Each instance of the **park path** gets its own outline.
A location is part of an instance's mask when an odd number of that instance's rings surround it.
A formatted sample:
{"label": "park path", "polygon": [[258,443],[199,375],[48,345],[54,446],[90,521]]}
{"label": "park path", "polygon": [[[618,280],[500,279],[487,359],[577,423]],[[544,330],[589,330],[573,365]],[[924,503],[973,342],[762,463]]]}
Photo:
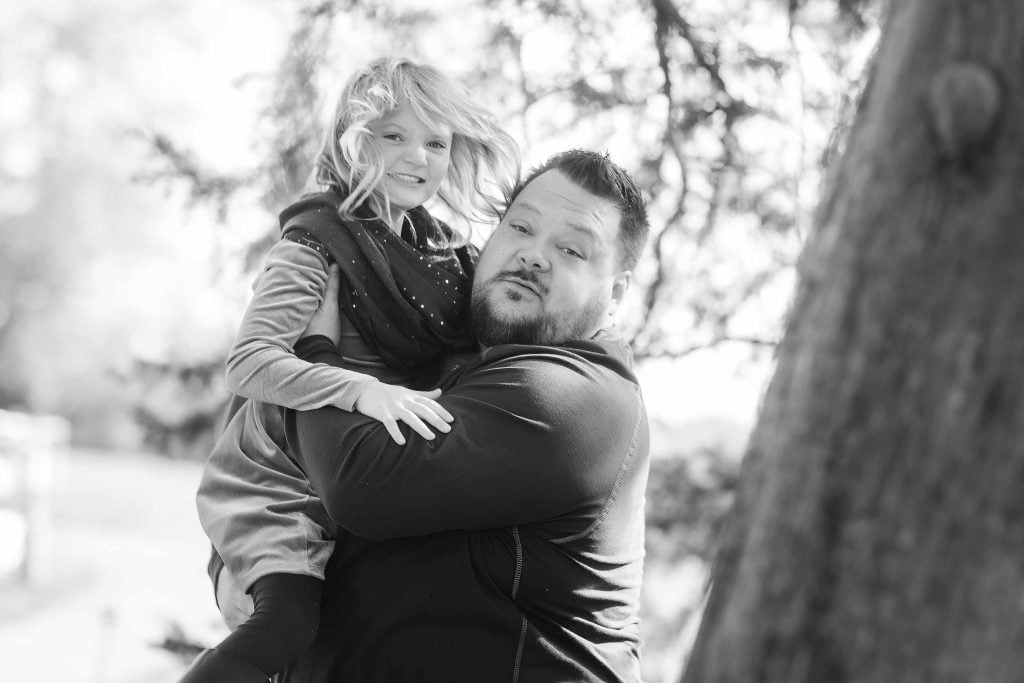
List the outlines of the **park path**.
{"label": "park path", "polygon": [[210,643],[222,633],[204,571],[208,547],[195,515],[194,495],[201,468],[197,463],[172,461],[153,455],[74,450],[58,468],[54,500],[51,575],[44,586],[29,589],[8,581],[0,586],[0,656],[6,681],[47,683],[173,683],[184,668],[179,660],[152,644],[162,641],[171,623],[179,623],[191,637]]}

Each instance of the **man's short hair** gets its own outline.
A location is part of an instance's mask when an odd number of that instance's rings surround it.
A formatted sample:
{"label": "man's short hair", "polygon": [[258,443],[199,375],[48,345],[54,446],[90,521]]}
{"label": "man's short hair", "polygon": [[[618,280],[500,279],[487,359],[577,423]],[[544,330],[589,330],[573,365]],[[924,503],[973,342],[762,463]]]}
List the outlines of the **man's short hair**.
{"label": "man's short hair", "polygon": [[586,150],[574,149],[557,154],[533,169],[527,177],[515,187],[509,196],[506,206],[510,207],[522,190],[538,176],[550,170],[558,170],[580,187],[590,193],[608,200],[619,209],[621,216],[619,230],[620,266],[621,270],[633,270],[642,252],[649,233],[649,224],[642,192],[628,173],[610,159],[608,155]]}

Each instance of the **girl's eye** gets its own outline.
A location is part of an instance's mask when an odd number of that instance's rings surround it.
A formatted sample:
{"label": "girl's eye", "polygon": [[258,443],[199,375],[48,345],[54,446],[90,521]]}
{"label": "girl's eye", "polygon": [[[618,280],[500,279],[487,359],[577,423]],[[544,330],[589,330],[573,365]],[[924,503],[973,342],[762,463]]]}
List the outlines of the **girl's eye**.
{"label": "girl's eye", "polygon": [[514,230],[525,234],[529,234],[529,230],[526,225],[511,223],[510,228]]}
{"label": "girl's eye", "polygon": [[434,141],[427,144],[436,149],[442,150],[447,148],[447,145],[445,143],[438,141]]}
{"label": "girl's eye", "polygon": [[390,140],[400,141],[402,139],[400,135],[396,133],[386,133],[381,136],[385,139]]}

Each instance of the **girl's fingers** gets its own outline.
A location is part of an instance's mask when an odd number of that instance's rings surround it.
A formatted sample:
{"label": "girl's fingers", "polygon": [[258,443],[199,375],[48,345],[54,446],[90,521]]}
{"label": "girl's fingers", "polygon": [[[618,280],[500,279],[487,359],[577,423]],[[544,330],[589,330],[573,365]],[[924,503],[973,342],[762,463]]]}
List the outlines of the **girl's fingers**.
{"label": "girl's fingers", "polygon": [[448,412],[437,406],[441,411],[435,410],[432,406],[421,404],[417,404],[410,409],[422,420],[428,423],[434,428],[443,433],[448,433],[451,429],[449,424],[449,420],[443,416]]}
{"label": "girl's fingers", "polygon": [[424,438],[431,440],[436,436],[420,418],[414,413],[410,411],[401,417],[402,421],[412,428],[417,433]]}
{"label": "girl's fingers", "polygon": [[397,421],[390,419],[383,421],[383,423],[387,431],[397,445],[403,445],[406,443],[405,439],[398,427]]}
{"label": "girl's fingers", "polygon": [[434,414],[438,416],[447,423],[454,422],[454,416],[442,406],[435,401],[427,399],[420,400],[421,405],[426,408]]}

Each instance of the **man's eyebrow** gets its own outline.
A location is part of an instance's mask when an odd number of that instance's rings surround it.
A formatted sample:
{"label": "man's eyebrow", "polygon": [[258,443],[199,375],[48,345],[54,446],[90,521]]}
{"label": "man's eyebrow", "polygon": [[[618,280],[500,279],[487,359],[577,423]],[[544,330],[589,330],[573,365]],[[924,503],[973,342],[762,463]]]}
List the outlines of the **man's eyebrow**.
{"label": "man's eyebrow", "polygon": [[[567,226],[581,233],[594,242],[600,242],[600,233],[592,226],[584,223],[572,222],[568,222]],[[524,210],[540,217],[542,213],[539,208],[528,202],[522,201],[518,201],[514,204],[514,208]]]}
{"label": "man's eyebrow", "polygon": [[537,215],[540,215],[541,213],[539,209],[533,205],[527,202],[522,201],[518,201],[513,204],[513,208],[525,210]]}
{"label": "man's eyebrow", "polygon": [[573,229],[584,234],[588,238],[596,242],[600,242],[600,237],[598,231],[591,226],[578,223],[569,223],[568,226]]}

